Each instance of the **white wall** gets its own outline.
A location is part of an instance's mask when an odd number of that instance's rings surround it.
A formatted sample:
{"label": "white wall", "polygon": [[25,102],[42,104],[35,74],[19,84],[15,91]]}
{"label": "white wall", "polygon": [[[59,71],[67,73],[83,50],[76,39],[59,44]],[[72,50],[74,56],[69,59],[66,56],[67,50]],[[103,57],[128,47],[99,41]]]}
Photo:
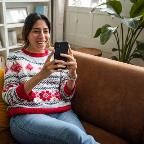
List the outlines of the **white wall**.
{"label": "white wall", "polygon": [[[98,10],[93,14],[90,13],[91,9],[92,8],[68,7],[67,6],[66,12],[66,16],[65,35],[65,39],[69,41],[71,44],[72,45],[78,47],[88,47],[97,48],[101,49],[103,54],[102,56],[105,57],[109,58],[113,55],[111,49],[115,47],[116,47],[116,43],[114,37],[109,40],[105,45],[101,45],[100,42],[99,38],[93,38],[94,35],[97,28],[98,28],[105,24],[109,24],[113,26],[117,26],[119,23],[118,24],[118,19],[114,18],[112,18],[109,16],[98,11]],[[124,15],[128,15],[129,11],[129,9],[131,5],[129,2],[125,2],[124,8],[122,14]],[[142,66],[144,66],[144,62],[143,61],[138,59],[134,61],[134,64]],[[140,37],[139,39],[144,41],[144,32],[143,32]]]}

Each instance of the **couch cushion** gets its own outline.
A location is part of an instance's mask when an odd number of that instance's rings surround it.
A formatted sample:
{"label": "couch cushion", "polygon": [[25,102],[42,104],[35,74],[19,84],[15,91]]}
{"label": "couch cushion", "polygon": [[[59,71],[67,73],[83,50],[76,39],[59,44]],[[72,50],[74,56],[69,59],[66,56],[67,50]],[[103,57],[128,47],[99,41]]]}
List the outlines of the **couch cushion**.
{"label": "couch cushion", "polygon": [[128,144],[125,140],[117,136],[112,134],[112,133],[105,131],[104,130],[94,126],[89,123],[82,121],[82,123],[88,134],[92,135],[95,139],[96,141],[102,144]]}
{"label": "couch cushion", "polygon": [[4,130],[0,130],[0,143],[3,144],[16,144],[16,141],[13,139],[9,129],[2,129]]}
{"label": "couch cushion", "polygon": [[5,129],[9,127],[9,118],[8,118],[6,110],[7,106],[5,102],[3,101],[2,96],[2,91],[4,80],[4,69],[1,69],[0,67],[0,130],[3,129]]}

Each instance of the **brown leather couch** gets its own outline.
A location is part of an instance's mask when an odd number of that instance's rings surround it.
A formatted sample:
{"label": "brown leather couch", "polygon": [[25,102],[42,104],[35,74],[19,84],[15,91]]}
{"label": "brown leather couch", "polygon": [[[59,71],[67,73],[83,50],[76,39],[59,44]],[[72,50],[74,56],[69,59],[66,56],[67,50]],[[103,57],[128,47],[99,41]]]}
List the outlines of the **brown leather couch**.
{"label": "brown leather couch", "polygon": [[[88,54],[77,52],[73,52],[76,58],[78,63],[78,74],[77,87],[76,94],[72,102],[72,106],[82,121],[82,122],[88,133],[94,136],[96,140],[102,144],[144,144],[144,89],[143,91],[144,83],[144,68],[123,63],[115,61],[100,57],[94,56]],[[10,135],[9,128],[0,129],[0,144],[11,144],[15,143]]]}

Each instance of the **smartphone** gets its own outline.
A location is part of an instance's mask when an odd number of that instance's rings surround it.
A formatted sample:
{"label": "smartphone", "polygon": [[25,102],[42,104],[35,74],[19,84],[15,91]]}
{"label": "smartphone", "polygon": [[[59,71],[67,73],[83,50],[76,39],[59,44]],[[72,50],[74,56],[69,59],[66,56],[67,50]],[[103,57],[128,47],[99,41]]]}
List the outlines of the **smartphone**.
{"label": "smartphone", "polygon": [[66,54],[68,54],[69,44],[67,41],[62,41],[60,42],[55,42],[54,47],[55,51],[54,55],[54,59],[60,60],[67,61],[67,58],[60,56],[61,53]]}

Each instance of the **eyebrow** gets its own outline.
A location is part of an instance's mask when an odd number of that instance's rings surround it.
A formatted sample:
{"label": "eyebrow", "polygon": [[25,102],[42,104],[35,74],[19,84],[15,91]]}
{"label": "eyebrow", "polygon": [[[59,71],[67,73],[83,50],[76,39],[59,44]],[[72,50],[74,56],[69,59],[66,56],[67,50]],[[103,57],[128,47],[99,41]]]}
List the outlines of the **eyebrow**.
{"label": "eyebrow", "polygon": [[[31,28],[35,30],[40,30],[41,28]],[[47,28],[43,28],[45,30],[50,30]]]}

